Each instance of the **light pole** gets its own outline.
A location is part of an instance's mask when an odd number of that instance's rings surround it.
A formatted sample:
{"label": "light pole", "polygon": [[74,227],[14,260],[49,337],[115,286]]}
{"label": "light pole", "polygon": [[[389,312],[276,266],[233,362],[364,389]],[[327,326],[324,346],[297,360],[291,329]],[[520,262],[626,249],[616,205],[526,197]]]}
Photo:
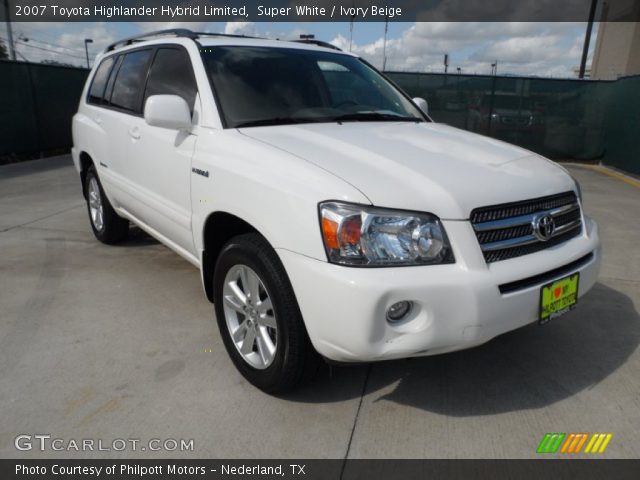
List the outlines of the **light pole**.
{"label": "light pole", "polygon": [[90,68],[89,58],[88,51],[88,45],[89,43],[93,43],[93,40],[89,38],[85,38],[84,41],[84,42],[86,57],[87,68]]}
{"label": "light pole", "polygon": [[597,4],[597,0],[592,0],[590,8],[587,27],[585,35],[584,43],[579,72],[579,78],[583,79],[585,75],[586,65],[592,31],[596,10]]}

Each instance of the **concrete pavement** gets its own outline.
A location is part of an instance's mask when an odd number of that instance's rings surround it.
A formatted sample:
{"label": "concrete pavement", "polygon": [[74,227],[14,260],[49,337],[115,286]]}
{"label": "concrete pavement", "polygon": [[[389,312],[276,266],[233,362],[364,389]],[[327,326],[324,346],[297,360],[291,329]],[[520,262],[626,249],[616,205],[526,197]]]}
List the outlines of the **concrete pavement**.
{"label": "concrete pavement", "polygon": [[[136,229],[126,243],[112,248],[98,243],[91,233],[78,179],[68,156],[0,167],[0,458],[88,457],[257,458],[362,458],[413,457],[532,458],[544,432],[612,432],[614,437],[604,456],[609,458],[640,457],[640,269],[640,189],[581,166],[568,167],[582,184],[587,212],[599,222],[604,243],[604,262],[599,283],[576,310],[544,327],[528,326],[475,349],[441,356],[324,370],[316,381],[283,398],[270,397],[247,384],[231,365],[220,339],[211,306],[202,293],[198,271],[174,253]],[[101,439],[110,446],[113,439],[177,439],[193,439],[193,451],[54,452],[16,451],[13,441],[18,434],[48,434],[61,439]]]}

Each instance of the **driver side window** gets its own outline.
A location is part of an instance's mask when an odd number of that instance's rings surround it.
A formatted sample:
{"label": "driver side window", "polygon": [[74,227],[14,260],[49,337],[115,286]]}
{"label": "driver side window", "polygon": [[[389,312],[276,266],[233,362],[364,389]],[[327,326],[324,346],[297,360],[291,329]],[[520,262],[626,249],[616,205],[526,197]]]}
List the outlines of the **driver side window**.
{"label": "driver side window", "polygon": [[151,67],[144,95],[144,99],[143,106],[147,98],[153,95],[164,94],[168,94],[177,95],[185,99],[189,107],[192,115],[197,91],[197,86],[189,54],[184,50],[180,48],[159,48],[156,54]]}

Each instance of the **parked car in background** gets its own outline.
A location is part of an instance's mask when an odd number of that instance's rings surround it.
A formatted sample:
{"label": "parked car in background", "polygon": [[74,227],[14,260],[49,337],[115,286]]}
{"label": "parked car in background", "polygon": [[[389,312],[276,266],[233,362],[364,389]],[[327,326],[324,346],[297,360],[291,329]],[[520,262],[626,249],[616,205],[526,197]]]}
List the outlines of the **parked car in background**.
{"label": "parked car in background", "polygon": [[543,111],[538,104],[528,97],[514,94],[502,93],[496,93],[492,95],[488,93],[482,95],[469,106],[466,122],[466,129],[475,132],[510,141],[538,143],[542,141],[545,135],[545,119]]}
{"label": "parked car in background", "polygon": [[[545,323],[572,309],[596,281],[601,258],[597,225],[583,211],[579,186],[563,167],[521,148],[431,121],[424,99],[411,99],[372,66],[356,56],[320,42],[300,43],[170,30],[114,43],[98,58],[90,74],[73,122],[73,156],[86,200],[91,228],[98,240],[111,245],[125,238],[131,221],[200,269],[204,292],[213,305],[222,340],[235,366],[248,381],[267,392],[287,391],[314,372],[321,357],[340,362],[361,362],[437,354],[479,345],[503,333],[533,322]],[[499,125],[515,125],[534,114],[503,99],[495,106]]]}

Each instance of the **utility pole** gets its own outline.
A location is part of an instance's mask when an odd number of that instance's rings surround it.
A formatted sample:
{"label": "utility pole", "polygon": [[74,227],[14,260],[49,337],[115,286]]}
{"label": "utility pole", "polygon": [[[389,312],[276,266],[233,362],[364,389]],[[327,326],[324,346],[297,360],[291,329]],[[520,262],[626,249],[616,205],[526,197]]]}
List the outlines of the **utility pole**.
{"label": "utility pole", "polygon": [[582,55],[579,73],[579,78],[582,79],[584,78],[586,69],[586,65],[588,54],[590,42],[597,4],[597,0],[592,0],[589,15],[587,29],[585,35],[585,37]]}
{"label": "utility pole", "polygon": [[386,64],[387,60],[386,51],[387,36],[388,28],[388,16],[385,16],[384,40],[383,43],[383,64],[382,71],[384,72],[386,69]]}
{"label": "utility pole", "polygon": [[350,33],[349,48],[349,52],[353,51],[352,50],[353,31],[354,25],[354,16],[353,14],[350,18]]}
{"label": "utility pole", "polygon": [[84,41],[84,42],[86,57],[87,68],[89,69],[90,67],[88,49],[88,45],[89,43],[93,43],[93,40],[89,38],[85,38]]}
{"label": "utility pole", "polygon": [[449,57],[447,53],[445,53],[444,56],[444,73],[446,74],[448,71],[449,61]]}
{"label": "utility pole", "polygon": [[10,12],[8,0],[4,0],[4,4],[6,20],[6,27],[8,39],[8,46],[10,54],[11,60],[16,61],[16,55],[13,40],[13,36],[12,27],[10,19]]}

